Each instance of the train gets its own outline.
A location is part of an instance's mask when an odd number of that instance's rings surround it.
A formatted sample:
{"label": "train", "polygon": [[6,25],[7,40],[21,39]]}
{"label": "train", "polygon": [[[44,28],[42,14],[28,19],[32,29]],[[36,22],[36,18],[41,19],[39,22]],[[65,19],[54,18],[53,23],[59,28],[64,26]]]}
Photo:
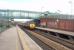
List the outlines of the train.
{"label": "train", "polygon": [[40,21],[40,27],[44,27],[54,29],[62,30],[66,31],[70,31],[74,32],[74,20],[70,19],[72,20],[68,19],[63,19],[51,18],[41,18]]}
{"label": "train", "polygon": [[45,18],[47,17],[43,18],[35,19],[34,20],[24,23],[23,25],[30,28],[31,29],[35,29],[35,27],[40,27],[53,29],[62,30],[66,31],[70,31],[74,32],[74,19],[67,19],[55,18],[51,18],[49,17]]}
{"label": "train", "polygon": [[39,21],[40,23],[39,19],[33,19],[35,20],[28,21],[24,23],[25,22],[21,23],[19,21],[18,25],[21,26],[31,29],[36,29],[34,28],[40,24]]}

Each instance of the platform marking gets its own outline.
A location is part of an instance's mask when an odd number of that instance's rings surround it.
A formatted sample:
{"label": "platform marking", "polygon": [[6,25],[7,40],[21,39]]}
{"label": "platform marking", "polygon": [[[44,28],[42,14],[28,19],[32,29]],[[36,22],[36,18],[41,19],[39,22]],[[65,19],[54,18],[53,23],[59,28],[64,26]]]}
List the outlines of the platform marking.
{"label": "platform marking", "polygon": [[[20,31],[22,30],[17,27],[18,33],[21,41],[22,47],[23,45],[23,50],[30,50],[29,46],[26,41],[24,37],[24,35],[23,31]],[[17,50],[18,50],[18,49],[17,48]]]}
{"label": "platform marking", "polygon": [[20,43],[20,41],[17,28],[16,27],[17,34],[16,45],[16,50],[18,50],[22,50],[22,47],[20,46],[20,49],[19,49],[19,45],[20,45],[22,45]]}

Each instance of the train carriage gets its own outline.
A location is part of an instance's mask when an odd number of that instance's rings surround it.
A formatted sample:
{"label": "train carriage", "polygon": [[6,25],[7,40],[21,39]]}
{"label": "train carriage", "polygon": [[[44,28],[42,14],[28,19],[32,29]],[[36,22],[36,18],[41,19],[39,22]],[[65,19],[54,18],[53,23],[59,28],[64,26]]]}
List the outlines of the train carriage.
{"label": "train carriage", "polygon": [[73,31],[74,33],[74,19],[68,19],[56,18],[52,18],[54,17],[50,18],[50,16],[46,18],[40,18],[40,26],[42,27],[43,26],[49,28],[58,29],[68,31]]}

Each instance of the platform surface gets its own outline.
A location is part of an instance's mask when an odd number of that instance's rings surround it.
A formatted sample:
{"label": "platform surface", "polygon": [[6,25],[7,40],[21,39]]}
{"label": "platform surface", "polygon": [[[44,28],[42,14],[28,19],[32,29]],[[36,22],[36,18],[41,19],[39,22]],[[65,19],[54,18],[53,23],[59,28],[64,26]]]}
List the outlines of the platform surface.
{"label": "platform surface", "polygon": [[21,41],[22,47],[23,45],[23,50],[43,50],[37,43],[28,36],[26,32],[21,29],[17,26],[18,33]]}
{"label": "platform surface", "polygon": [[47,28],[39,27],[35,27],[38,29],[47,30],[48,31],[57,32],[57,33],[69,35],[74,36],[74,32],[67,31],[54,29]]}
{"label": "platform surface", "polygon": [[0,50],[23,50],[21,49],[26,50],[43,50],[39,45],[35,43],[36,42],[32,40],[27,34],[28,33],[25,33],[22,29],[21,30],[19,26],[15,26],[15,27],[10,28],[7,30],[1,33],[0,34]]}
{"label": "platform surface", "polygon": [[0,34],[0,50],[21,50],[21,49],[18,38],[17,34],[16,27],[11,27],[13,28],[10,28],[7,30],[1,33]]}

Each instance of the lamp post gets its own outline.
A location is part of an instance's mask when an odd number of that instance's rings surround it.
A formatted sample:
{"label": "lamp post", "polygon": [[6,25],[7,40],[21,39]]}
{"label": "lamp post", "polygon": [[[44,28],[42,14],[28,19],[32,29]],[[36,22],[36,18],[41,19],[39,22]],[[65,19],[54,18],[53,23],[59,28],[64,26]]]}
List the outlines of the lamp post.
{"label": "lamp post", "polygon": [[41,17],[42,19],[43,13],[42,12],[44,7],[42,5],[41,10]]}
{"label": "lamp post", "polygon": [[47,28],[47,23],[49,11],[46,11],[44,15],[46,20],[46,26]]}
{"label": "lamp post", "polygon": [[8,28],[9,26],[9,22],[10,16],[9,15],[10,13],[8,9],[7,8],[7,12],[8,22]]}
{"label": "lamp post", "polygon": [[71,12],[71,16],[69,17],[72,17],[72,8],[73,4],[72,6],[72,0],[70,0],[69,3],[71,7],[70,11],[71,10],[70,14]]}

